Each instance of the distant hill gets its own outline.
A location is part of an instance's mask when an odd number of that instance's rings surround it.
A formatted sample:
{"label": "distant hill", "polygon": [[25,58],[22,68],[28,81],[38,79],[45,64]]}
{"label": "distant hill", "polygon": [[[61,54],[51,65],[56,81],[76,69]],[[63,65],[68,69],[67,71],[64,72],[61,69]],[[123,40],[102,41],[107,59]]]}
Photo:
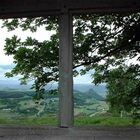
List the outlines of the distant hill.
{"label": "distant hill", "polygon": [[15,92],[7,91],[0,91],[0,99],[14,98],[23,98],[25,96],[22,92],[18,92],[14,91]]}
{"label": "distant hill", "polygon": [[105,85],[100,85],[96,86],[92,84],[75,84],[74,87],[74,89],[80,91],[80,92],[84,92],[84,93],[92,89],[94,91],[103,97],[107,96],[106,95],[107,90]]}
{"label": "distant hill", "polygon": [[[103,97],[107,96],[106,95],[106,91],[107,91],[105,84],[96,86],[92,84],[74,84],[74,90],[77,90],[84,93],[92,89],[93,90],[98,94],[102,96]],[[0,80],[0,90],[14,90],[12,89],[19,90],[25,90],[23,91],[32,90],[30,89],[31,87],[31,83],[27,85],[20,85],[19,82],[16,81],[16,83],[13,79],[13,81],[7,80]],[[46,86],[46,90],[54,89],[58,88],[58,84],[56,83],[54,84],[49,84]]]}
{"label": "distant hill", "polygon": [[105,99],[105,98],[97,93],[92,89],[87,90],[89,91],[83,92],[76,90],[74,90],[74,95],[76,98],[89,99],[93,98],[94,99],[100,101],[104,101]]}
{"label": "distant hill", "polygon": [[13,98],[18,98],[22,99],[23,98],[28,98],[26,97],[31,98],[32,98],[34,94],[34,91],[29,91],[15,90],[0,90],[0,99],[6,99],[10,98],[8,99]]}
{"label": "distant hill", "polygon": [[90,89],[86,92],[84,93],[87,94],[88,98],[93,98],[100,101],[104,101],[106,99],[104,97],[96,93],[93,89]]}

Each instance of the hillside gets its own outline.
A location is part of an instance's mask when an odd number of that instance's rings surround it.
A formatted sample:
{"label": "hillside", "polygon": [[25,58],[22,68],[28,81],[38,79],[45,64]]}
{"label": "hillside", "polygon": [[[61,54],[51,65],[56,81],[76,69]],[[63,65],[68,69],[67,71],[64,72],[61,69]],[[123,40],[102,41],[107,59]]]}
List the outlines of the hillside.
{"label": "hillside", "polygon": [[[21,99],[26,97],[30,97],[32,98],[34,96],[35,92],[31,90],[24,90],[26,91],[21,90],[11,89],[10,88],[5,90],[0,90],[0,99],[11,98],[21,98]],[[86,92],[81,92],[77,90],[74,90],[74,96],[75,98],[79,98],[80,100],[80,98],[85,100],[87,99],[94,98],[95,100],[104,101],[105,99],[105,98],[98,94],[92,89],[90,89]],[[57,95],[53,95],[49,94],[49,91],[45,91],[45,96],[43,97],[48,98],[55,98],[59,96]]]}
{"label": "hillside", "polygon": [[[37,102],[33,100],[34,91],[28,90],[19,90],[11,89],[13,90],[6,89],[8,90],[0,90],[0,114],[3,113],[8,115],[9,113],[15,115],[13,114],[17,115],[14,117],[21,116],[26,116],[39,115],[52,114],[56,114],[58,110],[58,104],[59,98],[58,100],[58,95],[53,94],[49,94],[49,93],[47,90],[45,93],[45,99],[40,101],[37,104]],[[98,112],[98,113],[103,111],[101,110],[105,110],[104,107],[107,108],[106,106],[105,99],[94,91],[95,90],[90,89],[86,92],[81,92],[77,90],[74,90],[74,101],[75,111],[75,115],[83,114],[88,115],[92,115]]]}
{"label": "hillside", "polygon": [[[93,90],[98,94],[104,97],[106,96],[106,92],[107,90],[105,84],[96,86],[92,84],[74,84],[74,90],[77,90],[84,93],[91,89]],[[3,91],[7,90],[5,91],[9,90],[13,90],[28,91],[32,89],[30,89],[31,87],[31,83],[27,85],[20,85],[19,83],[12,81],[14,82],[5,80],[0,80],[0,90],[5,90]],[[46,86],[46,90],[54,89],[58,88],[58,84],[54,83],[56,84],[49,84]]]}
{"label": "hillside", "polygon": [[86,94],[88,98],[93,98],[100,101],[104,101],[106,99],[104,97],[96,93],[93,89],[90,89],[86,92],[84,93]]}

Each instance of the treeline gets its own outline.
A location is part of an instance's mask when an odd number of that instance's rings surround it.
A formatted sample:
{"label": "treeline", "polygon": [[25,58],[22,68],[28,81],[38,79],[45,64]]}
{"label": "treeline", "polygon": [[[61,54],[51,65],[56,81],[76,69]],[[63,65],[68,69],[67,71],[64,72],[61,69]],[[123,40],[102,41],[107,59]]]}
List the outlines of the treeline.
{"label": "treeline", "polygon": [[31,97],[34,95],[34,91],[18,91],[14,90],[6,91],[2,90],[1,92],[0,90],[0,99],[13,98],[18,98]]}

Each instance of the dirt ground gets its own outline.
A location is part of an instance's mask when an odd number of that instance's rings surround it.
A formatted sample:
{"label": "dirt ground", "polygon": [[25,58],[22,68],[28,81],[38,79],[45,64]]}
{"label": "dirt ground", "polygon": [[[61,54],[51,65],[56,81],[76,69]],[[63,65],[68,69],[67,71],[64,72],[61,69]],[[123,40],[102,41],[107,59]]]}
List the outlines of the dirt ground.
{"label": "dirt ground", "polygon": [[78,127],[66,128],[52,127],[46,126],[34,127],[16,126],[0,126],[0,140],[140,140],[140,128],[117,128],[93,127]]}

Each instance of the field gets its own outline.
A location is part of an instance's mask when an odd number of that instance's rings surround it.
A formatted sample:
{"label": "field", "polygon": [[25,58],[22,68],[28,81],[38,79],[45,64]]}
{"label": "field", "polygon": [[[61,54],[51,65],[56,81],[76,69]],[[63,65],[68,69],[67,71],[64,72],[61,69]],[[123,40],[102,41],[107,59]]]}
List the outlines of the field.
{"label": "field", "polygon": [[[58,125],[57,119],[58,113],[58,105],[59,101],[58,99],[58,95],[51,95],[46,91],[45,95],[43,99],[39,101],[33,100],[33,98],[34,92],[30,90],[26,91],[14,90],[1,90],[0,93],[0,124],[17,125]],[[86,92],[83,93],[79,91],[74,91],[74,104],[75,126],[107,126],[132,126],[133,119],[125,117],[124,118],[116,117],[111,116],[108,112],[108,105],[103,97],[98,94],[94,91],[90,89]],[[137,125],[140,126],[140,122],[138,122]]]}

